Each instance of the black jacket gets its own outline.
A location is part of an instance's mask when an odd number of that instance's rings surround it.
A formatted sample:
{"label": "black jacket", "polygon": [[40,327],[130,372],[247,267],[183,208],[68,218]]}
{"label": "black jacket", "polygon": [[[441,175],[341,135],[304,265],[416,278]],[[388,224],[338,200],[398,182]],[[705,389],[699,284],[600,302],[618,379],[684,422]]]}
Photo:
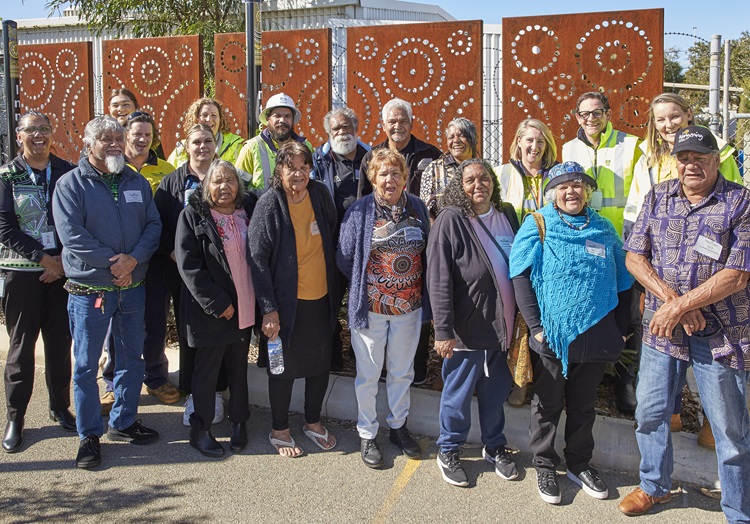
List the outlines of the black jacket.
{"label": "black jacket", "polygon": [[[260,197],[249,227],[248,236],[250,251],[250,263],[256,297],[262,316],[277,310],[280,320],[280,336],[284,345],[288,344],[295,321],[297,301],[298,281],[298,265],[295,236],[285,192],[281,189],[272,188]],[[307,187],[309,196],[322,239],[329,293],[328,297],[331,314],[331,332],[337,319],[338,303],[333,303],[337,294],[333,288],[336,284],[333,271],[335,267],[333,233],[336,227],[337,213],[329,192],[323,183],[311,179]]]}
{"label": "black jacket", "polygon": [[175,238],[179,217],[185,206],[184,198],[186,181],[189,174],[188,164],[185,163],[162,179],[154,195],[154,201],[159,213],[162,224],[162,234],[159,248],[157,252],[168,258],[175,249]]}
{"label": "black jacket", "polygon": [[[506,350],[509,342],[504,319],[504,306],[501,299],[499,286],[489,259],[464,211],[452,206],[441,209],[431,229],[427,247],[427,282],[432,310],[436,340],[456,339],[458,347],[479,350]],[[508,220],[514,233],[520,228],[514,206],[502,202],[500,210]]]}
{"label": "black jacket", "polygon": [[[182,298],[180,302],[181,313],[179,330],[191,347],[219,346],[240,341],[248,341],[248,330],[240,330],[238,326],[237,313],[229,320],[218,317],[232,304],[236,311],[238,304],[237,293],[226,256],[213,218],[206,202],[202,200],[200,192],[196,192],[189,198],[189,204],[179,216],[175,245],[175,251],[178,269],[183,281]],[[252,193],[245,195],[243,205],[248,217],[252,216],[258,198]]]}

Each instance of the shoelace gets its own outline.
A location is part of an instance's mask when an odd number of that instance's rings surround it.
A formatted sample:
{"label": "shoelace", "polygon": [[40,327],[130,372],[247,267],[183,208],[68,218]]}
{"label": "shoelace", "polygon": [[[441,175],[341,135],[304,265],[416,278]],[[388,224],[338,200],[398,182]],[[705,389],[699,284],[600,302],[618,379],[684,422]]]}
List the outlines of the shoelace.
{"label": "shoelace", "polygon": [[538,482],[540,487],[546,487],[554,483],[555,476],[554,472],[543,472],[539,477]]}
{"label": "shoelace", "polygon": [[455,470],[460,464],[459,459],[460,451],[457,452],[443,455],[448,459],[447,467],[452,470]]}

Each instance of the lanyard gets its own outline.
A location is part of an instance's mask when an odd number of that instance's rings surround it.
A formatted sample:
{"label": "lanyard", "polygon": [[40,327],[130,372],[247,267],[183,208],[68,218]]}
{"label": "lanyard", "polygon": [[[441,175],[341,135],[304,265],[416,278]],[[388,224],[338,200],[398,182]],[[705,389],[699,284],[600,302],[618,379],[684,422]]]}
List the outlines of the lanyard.
{"label": "lanyard", "polygon": [[[40,176],[36,174],[30,166],[26,162],[26,167],[27,173],[35,186],[39,187],[40,185],[43,189],[43,206],[46,210],[47,204],[50,200],[49,191],[49,182],[51,179],[51,163],[48,163],[45,169],[45,179],[40,180]],[[39,182],[41,181],[41,185]]]}

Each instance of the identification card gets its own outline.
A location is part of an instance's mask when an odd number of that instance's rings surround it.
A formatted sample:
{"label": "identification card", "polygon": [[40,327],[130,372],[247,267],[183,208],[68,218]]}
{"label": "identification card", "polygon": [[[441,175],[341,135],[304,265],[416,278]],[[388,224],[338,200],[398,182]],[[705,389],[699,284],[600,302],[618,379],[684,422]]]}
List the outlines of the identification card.
{"label": "identification card", "polygon": [[311,234],[314,235],[319,235],[320,233],[319,227],[318,226],[317,221],[313,221],[311,224]]}
{"label": "identification card", "polygon": [[601,191],[597,190],[592,193],[589,203],[589,206],[593,208],[594,210],[599,211],[603,208],[603,195]]}
{"label": "identification card", "polygon": [[6,275],[3,273],[4,274],[0,274],[0,298],[4,298],[5,292]]}
{"label": "identification card", "polygon": [[423,239],[422,230],[417,227],[410,227],[403,228],[404,235],[407,242],[414,241],[420,241]]}
{"label": "identification card", "polygon": [[140,190],[128,190],[123,192],[123,194],[126,203],[143,203],[142,195]]}
{"label": "identification card", "polygon": [[588,240],[586,240],[585,248],[587,253],[601,258],[606,258],[606,247],[602,244]]}
{"label": "identification card", "polygon": [[510,253],[513,243],[513,236],[495,236],[495,239],[498,244],[503,250],[506,254]]}
{"label": "identification card", "polygon": [[55,236],[53,231],[41,232],[41,242],[45,250],[52,249],[56,248],[56,243]]}
{"label": "identification card", "polygon": [[700,235],[694,247],[694,250],[714,260],[719,260],[722,249],[722,245],[703,235]]}

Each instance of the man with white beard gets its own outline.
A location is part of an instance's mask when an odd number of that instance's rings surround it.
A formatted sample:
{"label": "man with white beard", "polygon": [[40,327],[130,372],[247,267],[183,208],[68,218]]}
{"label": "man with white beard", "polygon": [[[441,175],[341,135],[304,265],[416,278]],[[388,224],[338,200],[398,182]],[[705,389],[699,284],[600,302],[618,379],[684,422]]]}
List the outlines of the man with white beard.
{"label": "man with white beard", "polygon": [[157,432],[144,426],[136,419],[144,369],[143,353],[145,289],[143,285],[149,260],[159,245],[161,225],[149,182],[125,163],[125,130],[113,117],[97,117],[87,124],[84,133],[84,153],[77,167],[59,179],[53,198],[53,213],[62,247],[63,268],[68,279],[65,287],[69,293],[68,305],[75,362],[73,371],[74,397],[80,443],[75,465],[84,469],[100,465],[101,457],[99,439],[104,434],[96,375],[103,345],[111,321],[117,356],[114,374],[115,401],[109,416],[108,440],[145,444],[155,441],[159,436]]}
{"label": "man with white beard", "polygon": [[[338,108],[325,114],[323,125],[330,139],[313,152],[313,170],[310,177],[324,183],[330,192],[337,210],[338,220],[334,238],[338,239],[338,228],[348,208],[356,199],[362,159],[371,148],[357,139],[358,119],[354,111],[348,108]],[[342,357],[341,326],[338,322],[334,335],[331,367],[332,371],[340,371],[343,364]],[[346,280],[336,268],[335,274],[338,280],[339,305],[346,289]]]}

